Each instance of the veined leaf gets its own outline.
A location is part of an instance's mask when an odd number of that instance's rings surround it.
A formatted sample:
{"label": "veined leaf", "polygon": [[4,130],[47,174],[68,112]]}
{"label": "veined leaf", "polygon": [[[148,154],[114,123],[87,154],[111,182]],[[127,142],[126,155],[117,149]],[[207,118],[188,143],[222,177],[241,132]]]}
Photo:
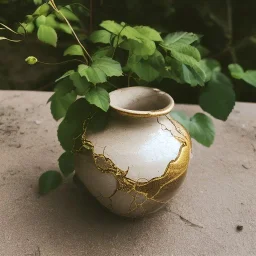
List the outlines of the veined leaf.
{"label": "veined leaf", "polygon": [[164,39],[164,44],[169,45],[173,44],[178,43],[189,45],[193,43],[194,42],[199,39],[199,36],[195,34],[186,32],[174,32],[176,33],[171,33],[167,35]]}
{"label": "veined leaf", "polygon": [[51,27],[44,25],[40,25],[40,26],[38,30],[37,36],[39,40],[43,42],[51,45],[55,47],[57,46],[57,34],[55,30]]}
{"label": "veined leaf", "polygon": [[184,64],[182,64],[183,76],[184,81],[192,86],[196,86],[198,85],[203,86],[204,84],[204,77],[201,73],[200,75],[200,72],[201,71],[197,72],[191,67]]}
{"label": "veined leaf", "polygon": [[233,86],[229,78],[223,74],[219,72],[214,72],[211,79],[208,83],[202,90],[199,99],[199,103],[202,109],[210,114],[214,117],[225,121],[228,117],[232,110],[235,104],[235,93],[233,89]]}
{"label": "veined leaf", "polygon": [[92,56],[93,59],[95,59],[103,57],[111,57],[113,54],[114,48],[111,46],[105,46],[107,47],[100,48],[95,52],[94,53]]}
{"label": "veined leaf", "polygon": [[90,67],[86,65],[82,64],[78,66],[78,72],[82,77],[86,77],[88,81],[94,84],[94,85],[98,83],[103,83],[107,81],[106,76],[104,72],[98,68]]}
{"label": "veined leaf", "polygon": [[116,35],[118,35],[123,28],[124,27],[114,21],[108,20],[104,21],[99,25],[104,28],[110,32]]}
{"label": "veined leaf", "polygon": [[93,43],[97,43],[110,44],[111,34],[111,33],[105,30],[99,30],[95,31],[91,34],[89,38]]}
{"label": "veined leaf", "polygon": [[73,90],[73,86],[71,81],[68,79],[64,79],[59,82],[56,86],[54,95],[50,98],[48,102],[51,101],[51,112],[55,120],[59,120],[60,118],[64,117],[69,107],[76,99],[76,94]]}
{"label": "veined leaf", "polygon": [[221,70],[221,66],[219,62],[217,60],[213,59],[204,59],[202,60],[201,60],[199,64],[201,68],[205,73],[206,77],[205,82],[207,82],[211,79],[213,71],[214,72],[220,72]]}
{"label": "veined leaf", "polygon": [[74,85],[76,89],[77,94],[82,96],[86,94],[90,89],[91,85],[90,84],[87,80],[86,78],[82,77],[81,77],[79,73],[76,72],[70,75],[70,79],[72,80]]}
{"label": "veined leaf", "polygon": [[19,34],[32,33],[34,30],[35,26],[33,22],[28,22],[30,23],[21,23],[21,26],[18,27],[17,31]]}
{"label": "veined leaf", "polygon": [[192,65],[193,65],[191,60],[187,57],[191,57],[197,61],[197,62],[201,60],[201,57],[199,52],[196,48],[189,45],[181,44],[176,44],[170,47],[167,47],[167,49],[171,50],[171,53],[173,57],[183,63],[191,66]]}
{"label": "veined leaf", "polygon": [[153,55],[156,49],[156,46],[154,42],[148,39],[142,37],[141,42],[140,42],[133,40],[125,40],[122,44],[121,42],[120,47],[124,49],[129,50],[131,56],[133,54],[143,56],[148,56]]}
{"label": "veined leaf", "polygon": [[55,80],[55,82],[57,82],[69,76],[75,72],[74,70],[70,70],[66,72],[62,75],[62,76]]}
{"label": "veined leaf", "polygon": [[107,20],[108,21],[104,21],[99,25],[104,28],[110,32],[121,37],[125,37],[128,39],[132,39],[136,41],[141,42],[141,37],[143,37],[143,35],[141,34],[135,29],[129,26],[123,26],[113,21]]}
{"label": "veined leaf", "polygon": [[163,40],[160,35],[160,33],[152,28],[151,28],[147,26],[135,26],[134,28],[141,34],[147,38],[153,41],[163,41]]}
{"label": "veined leaf", "polygon": [[98,58],[94,59],[94,61],[92,65],[93,68],[98,68],[103,71],[106,75],[106,76],[110,77],[115,76],[122,76],[122,69],[120,63],[116,61],[111,58],[107,57],[100,57],[102,58]]}
{"label": "veined leaf", "polygon": [[183,125],[189,132],[192,138],[193,138],[197,141],[203,145],[208,147],[213,143],[215,135],[215,130],[214,125],[212,121],[209,117],[202,113],[199,113],[195,114],[191,119],[182,112],[171,112],[171,116],[177,121]]}
{"label": "veined leaf", "polygon": [[132,72],[133,71],[136,74],[143,80],[149,82],[150,82],[154,80],[159,76],[159,72],[148,63],[147,61],[142,60],[138,62],[129,63],[128,66]]}
{"label": "veined leaf", "polygon": [[84,56],[83,50],[81,46],[77,44],[76,45],[72,45],[65,50],[64,55],[64,56],[68,55],[79,56]]}
{"label": "veined leaf", "polygon": [[247,70],[245,73],[242,67],[238,64],[230,64],[228,67],[230,71],[232,77],[236,79],[241,79],[250,84],[256,87],[256,70]]}
{"label": "veined leaf", "polygon": [[98,86],[92,88],[91,89],[85,96],[86,100],[91,104],[95,105],[104,111],[107,112],[108,108],[109,108],[110,100],[108,92],[104,89]]}
{"label": "veined leaf", "polygon": [[95,58],[92,65],[90,67],[86,65],[83,64],[78,66],[78,71],[81,76],[85,76],[89,82],[95,84],[99,83],[103,83],[107,81],[107,77],[117,76],[121,76],[122,74],[122,70],[120,65],[121,64],[116,61],[110,58],[106,57],[103,57],[99,58]]}

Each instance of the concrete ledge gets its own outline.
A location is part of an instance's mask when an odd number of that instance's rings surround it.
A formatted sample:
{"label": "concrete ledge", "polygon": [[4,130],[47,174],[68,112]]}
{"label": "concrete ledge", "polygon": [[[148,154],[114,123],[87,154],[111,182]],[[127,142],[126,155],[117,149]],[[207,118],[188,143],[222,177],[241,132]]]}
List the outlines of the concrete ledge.
{"label": "concrete ledge", "polygon": [[[40,174],[46,170],[58,168],[57,159],[62,151],[56,137],[56,130],[57,124],[52,118],[46,102],[51,93],[36,92],[0,91],[0,244],[0,255],[7,256],[40,256],[78,256],[91,255],[95,256],[116,255],[121,256],[142,255],[167,256],[214,255],[227,256],[256,255],[256,104],[238,103],[227,122],[215,121],[217,131],[216,140],[213,146],[208,149],[194,142],[193,146],[193,157],[186,180],[179,192],[167,206],[160,212],[147,218],[135,220],[128,220],[120,218],[106,211],[88,194],[77,188],[70,178],[60,189],[44,197],[39,197],[37,193],[37,181]],[[200,110],[198,106],[177,105],[176,109],[183,110],[191,115]],[[244,227],[239,233],[236,229],[238,224]]]}

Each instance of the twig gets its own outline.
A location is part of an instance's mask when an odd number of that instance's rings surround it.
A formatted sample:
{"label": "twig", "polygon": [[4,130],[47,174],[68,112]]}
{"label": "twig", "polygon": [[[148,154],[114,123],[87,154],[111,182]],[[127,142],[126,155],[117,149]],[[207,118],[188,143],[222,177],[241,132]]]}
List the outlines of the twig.
{"label": "twig", "polygon": [[233,39],[233,26],[232,11],[232,7],[231,0],[226,0],[227,9],[227,13],[228,31],[228,36],[229,40],[228,45],[228,49],[232,58],[233,62],[236,63],[238,62],[235,49],[232,47]]}
{"label": "twig", "polygon": [[112,58],[114,58],[115,53],[119,43],[120,36],[122,32],[126,26],[126,24],[125,24],[117,36],[117,42],[112,55]]}
{"label": "twig", "polygon": [[[67,19],[57,7],[55,4],[54,0],[50,0],[50,4],[55,11],[61,15],[71,30],[73,35],[81,47],[87,55],[91,61],[93,61],[90,55],[85,48],[77,36],[74,30],[73,29],[73,28]],[[87,63],[88,63],[88,60],[84,57]]]}
{"label": "twig", "polygon": [[92,33],[93,29],[93,0],[90,0],[90,24],[89,22],[90,33]]}

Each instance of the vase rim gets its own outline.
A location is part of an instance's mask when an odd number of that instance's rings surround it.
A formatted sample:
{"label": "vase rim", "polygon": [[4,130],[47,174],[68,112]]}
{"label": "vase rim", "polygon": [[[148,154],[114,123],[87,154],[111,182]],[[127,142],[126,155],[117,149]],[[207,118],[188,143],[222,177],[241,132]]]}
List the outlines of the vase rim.
{"label": "vase rim", "polygon": [[172,97],[167,93],[156,88],[139,86],[130,87],[122,88],[115,90],[110,93],[110,108],[122,115],[134,117],[153,117],[162,116],[167,114],[171,112],[171,111],[174,106],[174,101]]}

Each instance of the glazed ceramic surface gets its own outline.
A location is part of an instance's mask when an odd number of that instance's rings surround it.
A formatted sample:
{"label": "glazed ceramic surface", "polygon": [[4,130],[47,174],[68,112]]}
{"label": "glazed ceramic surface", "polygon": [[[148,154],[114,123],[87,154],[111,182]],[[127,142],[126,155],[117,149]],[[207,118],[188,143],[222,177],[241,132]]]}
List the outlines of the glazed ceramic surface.
{"label": "glazed ceramic surface", "polygon": [[103,131],[95,133],[86,133],[86,141],[88,141],[94,146],[91,151],[85,150],[77,154],[76,159],[76,174],[92,194],[103,205],[113,212],[117,214],[129,217],[139,217],[157,210],[167,203],[180,185],[185,177],[189,162],[191,150],[191,141],[189,136],[185,129],[178,123],[170,118],[169,113],[173,107],[174,103],[171,97],[167,94],[157,89],[142,87],[130,87],[128,88],[120,89],[110,93],[111,105],[111,113],[108,125]]}

